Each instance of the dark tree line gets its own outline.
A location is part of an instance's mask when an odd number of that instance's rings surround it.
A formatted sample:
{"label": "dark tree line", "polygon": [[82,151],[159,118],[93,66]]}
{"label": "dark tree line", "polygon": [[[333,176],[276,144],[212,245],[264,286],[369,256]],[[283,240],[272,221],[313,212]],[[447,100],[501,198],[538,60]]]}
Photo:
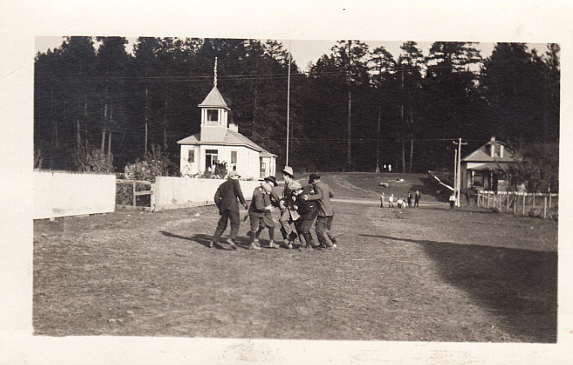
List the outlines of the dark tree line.
{"label": "dark tree line", "polygon": [[[491,55],[484,60],[473,42],[434,42],[426,57],[415,42],[405,42],[396,58],[383,47],[372,49],[361,41],[346,40],[335,42],[331,51],[314,62],[307,74],[301,72],[293,61],[291,67],[290,122],[290,163],[294,168],[324,171],[356,170],[371,171],[388,163],[401,172],[417,172],[451,166],[453,159],[453,139],[462,138],[467,141],[466,151],[474,150],[493,136],[503,140],[550,146],[559,143],[559,45],[549,43],[543,55],[521,43],[497,43]],[[35,65],[35,149],[43,168],[77,170],[79,157],[90,152],[109,157],[116,171],[141,157],[155,145],[168,152],[174,164],[178,164],[179,148],[176,141],[200,130],[200,111],[197,106],[212,88],[215,56],[218,61],[218,87],[232,110],[232,119],[242,133],[266,149],[279,155],[278,165],[284,164],[286,148],[287,82],[289,55],[281,43],[271,40],[138,38],[130,54],[126,50],[127,39],[120,37],[68,37],[57,49],[37,54]],[[548,154],[556,148],[544,148]]]}

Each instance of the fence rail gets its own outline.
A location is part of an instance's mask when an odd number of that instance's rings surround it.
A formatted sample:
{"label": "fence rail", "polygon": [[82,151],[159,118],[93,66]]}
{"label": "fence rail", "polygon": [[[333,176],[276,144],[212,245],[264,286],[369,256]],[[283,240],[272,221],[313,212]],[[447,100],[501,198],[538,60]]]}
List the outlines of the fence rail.
{"label": "fence rail", "polygon": [[[153,198],[154,184],[149,181],[139,180],[135,180],[117,179],[116,182],[117,186],[116,195],[116,205],[124,209],[136,209],[153,210]],[[144,197],[149,195],[149,204],[146,204],[138,206],[138,197]],[[131,204],[125,204],[128,199],[124,194],[127,193],[127,189],[122,189],[121,186],[130,187],[129,192],[130,195],[129,200]],[[143,186],[149,189],[146,190],[137,190],[138,186]]]}
{"label": "fence rail", "polygon": [[502,212],[509,212],[518,215],[540,216],[544,218],[552,217],[557,214],[558,202],[558,194],[552,193],[530,193],[508,192],[478,191],[476,202],[477,206],[485,208],[496,209]]}

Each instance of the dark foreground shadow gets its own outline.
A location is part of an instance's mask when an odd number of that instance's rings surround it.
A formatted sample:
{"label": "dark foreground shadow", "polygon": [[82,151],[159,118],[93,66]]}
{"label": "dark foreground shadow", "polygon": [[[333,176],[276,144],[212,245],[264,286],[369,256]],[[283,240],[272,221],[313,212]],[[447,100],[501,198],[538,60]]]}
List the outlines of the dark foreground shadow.
{"label": "dark foreground shadow", "polygon": [[439,274],[444,281],[467,292],[476,299],[481,308],[502,318],[500,322],[504,323],[504,330],[526,339],[529,342],[555,343],[557,339],[557,253],[473,245],[464,245],[452,243],[409,239],[379,235],[359,235],[369,237],[410,242],[421,245],[430,258],[437,264]]}

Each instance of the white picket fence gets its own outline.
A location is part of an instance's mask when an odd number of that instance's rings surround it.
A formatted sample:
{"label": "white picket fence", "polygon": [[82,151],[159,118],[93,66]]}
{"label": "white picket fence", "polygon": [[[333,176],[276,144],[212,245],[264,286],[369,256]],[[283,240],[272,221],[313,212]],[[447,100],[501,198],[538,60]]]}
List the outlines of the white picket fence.
{"label": "white picket fence", "polygon": [[[204,179],[192,178],[170,177],[157,177],[153,188],[152,201],[152,208],[154,211],[198,206],[214,204],[213,197],[219,185],[225,181],[220,179]],[[246,200],[251,200],[254,188],[260,185],[260,181],[240,181],[241,189]]]}
{"label": "white picket fence", "polygon": [[558,201],[559,195],[554,193],[553,194],[537,193],[508,192],[478,191],[476,202],[477,206],[485,208],[493,208],[503,212],[508,212],[517,215],[528,215],[539,216],[543,218],[553,217],[558,208]]}
{"label": "white picket fence", "polygon": [[[117,181],[115,175],[82,173],[44,171],[34,170],[34,219],[54,218],[68,216],[114,212],[116,206],[116,187]],[[135,192],[134,196],[145,194],[151,194],[151,205],[148,209],[154,211],[198,206],[214,204],[213,197],[219,185],[225,181],[220,179],[199,179],[175,177],[158,177],[149,192]],[[240,181],[241,189],[246,200],[250,200],[255,187],[260,185],[260,181]]]}
{"label": "white picket fence", "polygon": [[89,214],[113,212],[115,208],[116,179],[114,175],[65,172],[57,172],[34,170],[34,209],[33,218],[37,219]]}

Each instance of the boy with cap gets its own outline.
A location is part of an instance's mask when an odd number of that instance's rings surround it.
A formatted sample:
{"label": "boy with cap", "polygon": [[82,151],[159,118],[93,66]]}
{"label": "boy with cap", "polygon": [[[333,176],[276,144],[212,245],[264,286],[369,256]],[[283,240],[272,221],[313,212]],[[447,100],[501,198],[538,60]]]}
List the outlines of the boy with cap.
{"label": "boy with cap", "polygon": [[231,223],[231,231],[227,242],[235,251],[237,248],[235,242],[240,226],[240,212],[237,198],[246,210],[248,206],[243,196],[239,181],[240,175],[235,171],[230,171],[228,175],[228,179],[217,188],[214,198],[215,203],[219,210],[221,217],[219,221],[215,232],[209,247],[212,248],[215,243],[217,243],[227,226],[229,219]]}
{"label": "boy with cap", "polygon": [[296,198],[295,203],[297,211],[300,215],[299,219],[295,221],[295,226],[299,234],[299,238],[303,237],[306,249],[311,249],[319,247],[314,242],[310,230],[318,214],[318,202],[315,200],[305,200],[304,197],[313,193],[314,193],[314,189],[310,180],[309,181],[309,185],[306,185],[295,191]]}
{"label": "boy with cap", "polygon": [[313,186],[316,194],[305,195],[304,199],[312,201],[315,200],[318,202],[318,216],[316,224],[316,233],[319,241],[323,247],[331,248],[335,248],[336,239],[334,234],[331,233],[334,214],[334,210],[330,201],[330,198],[334,197],[334,193],[327,184],[320,181],[320,175],[316,174],[311,174],[309,177],[309,181]]}
{"label": "boy with cap", "polygon": [[248,249],[260,250],[259,239],[260,234],[265,227],[269,229],[269,239],[270,237],[269,247],[276,248],[274,244],[274,231],[275,223],[272,217],[271,212],[272,208],[270,196],[272,189],[271,185],[264,181],[262,184],[254,189],[251,203],[248,212],[250,220],[250,230],[248,234],[252,241]]}

